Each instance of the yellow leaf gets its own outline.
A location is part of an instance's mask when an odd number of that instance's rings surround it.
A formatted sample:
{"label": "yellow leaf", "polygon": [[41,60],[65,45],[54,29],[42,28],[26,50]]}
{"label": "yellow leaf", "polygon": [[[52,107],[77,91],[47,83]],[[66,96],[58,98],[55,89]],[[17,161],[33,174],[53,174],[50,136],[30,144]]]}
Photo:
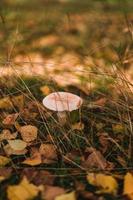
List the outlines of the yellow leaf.
{"label": "yellow leaf", "polygon": [[12,99],[13,105],[17,107],[18,108],[20,109],[18,110],[22,110],[24,107],[24,95],[19,95],[17,96],[13,96]]}
{"label": "yellow leaf", "polygon": [[72,127],[73,130],[80,130],[80,131],[84,129],[84,124],[80,122],[73,124]]}
{"label": "yellow leaf", "polygon": [[26,148],[22,150],[16,150],[12,149],[10,145],[8,144],[3,147],[3,148],[5,152],[8,156],[13,155],[23,155],[27,153],[27,149]]}
{"label": "yellow leaf", "polygon": [[100,188],[100,192],[103,193],[109,193],[116,194],[118,186],[118,183],[117,182],[112,176],[108,175],[100,174],[100,173],[98,174],[90,173],[87,175],[87,179],[89,183]]}
{"label": "yellow leaf", "polygon": [[25,149],[27,145],[27,143],[22,140],[18,139],[14,140],[8,140],[8,142],[10,146],[13,150],[20,151]]}
{"label": "yellow leaf", "polygon": [[10,159],[4,156],[0,156],[0,167],[4,166],[10,162]]}
{"label": "yellow leaf", "polygon": [[5,98],[0,99],[0,109],[12,109],[13,107],[12,103],[9,97],[3,97]]}
{"label": "yellow leaf", "polygon": [[76,200],[76,196],[75,191],[72,192],[64,194],[61,195],[56,197],[55,200]]}
{"label": "yellow leaf", "polygon": [[5,177],[4,176],[0,176],[0,184],[4,179],[5,181]]}
{"label": "yellow leaf", "polygon": [[28,200],[36,197],[41,189],[42,188],[38,187],[31,183],[30,184],[25,176],[22,181],[21,181],[19,185],[17,185],[9,186],[7,190],[8,199],[11,200]]}
{"label": "yellow leaf", "polygon": [[123,133],[124,132],[124,128],[122,124],[115,124],[117,125],[113,125],[113,129],[114,133]]}
{"label": "yellow leaf", "polygon": [[51,94],[49,93],[51,92],[49,87],[45,85],[45,86],[40,87],[41,92],[45,95]]}
{"label": "yellow leaf", "polygon": [[124,178],[124,194],[128,195],[128,197],[132,200],[133,200],[133,175],[131,173],[127,173]]}

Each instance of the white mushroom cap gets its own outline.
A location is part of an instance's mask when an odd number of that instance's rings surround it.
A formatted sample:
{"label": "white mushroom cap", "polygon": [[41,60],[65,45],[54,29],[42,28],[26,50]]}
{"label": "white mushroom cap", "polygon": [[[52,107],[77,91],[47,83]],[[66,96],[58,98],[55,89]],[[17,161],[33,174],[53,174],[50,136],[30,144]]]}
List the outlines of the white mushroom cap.
{"label": "white mushroom cap", "polygon": [[43,99],[43,105],[49,109],[55,111],[60,111],[58,112],[66,111],[70,111],[77,110],[82,105],[83,101],[80,97],[71,93],[65,92],[55,92],[53,93],[52,93],[47,96]]}

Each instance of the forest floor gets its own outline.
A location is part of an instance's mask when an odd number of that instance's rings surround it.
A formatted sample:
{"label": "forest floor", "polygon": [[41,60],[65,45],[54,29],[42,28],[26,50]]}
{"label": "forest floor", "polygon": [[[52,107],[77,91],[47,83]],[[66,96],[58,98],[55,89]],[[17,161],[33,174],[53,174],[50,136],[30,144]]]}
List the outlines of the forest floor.
{"label": "forest floor", "polygon": [[[0,49],[0,165],[0,200],[27,200],[31,199],[46,200],[80,200],[85,199],[96,200],[133,199],[133,91],[133,62],[132,53],[133,29],[132,25],[133,19],[133,5],[132,1],[94,1],[93,3],[89,0],[84,2],[62,1],[55,2],[41,1],[39,3],[34,0],[31,2],[15,0],[14,2],[6,0],[0,8],[0,40],[1,44]],[[42,102],[43,98],[53,92],[61,91],[70,92],[79,96],[83,99],[83,104],[77,111],[67,112],[67,121],[65,125],[60,124],[57,113],[49,110],[43,106]]]}

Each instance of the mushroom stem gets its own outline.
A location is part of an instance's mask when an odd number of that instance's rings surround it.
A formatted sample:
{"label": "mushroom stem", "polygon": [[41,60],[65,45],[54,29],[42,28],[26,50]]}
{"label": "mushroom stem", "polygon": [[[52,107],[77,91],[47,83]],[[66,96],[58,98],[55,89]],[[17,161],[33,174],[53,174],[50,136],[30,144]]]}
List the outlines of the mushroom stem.
{"label": "mushroom stem", "polygon": [[67,116],[65,111],[61,111],[63,112],[57,112],[58,120],[61,125],[64,125],[65,124],[67,120]]}

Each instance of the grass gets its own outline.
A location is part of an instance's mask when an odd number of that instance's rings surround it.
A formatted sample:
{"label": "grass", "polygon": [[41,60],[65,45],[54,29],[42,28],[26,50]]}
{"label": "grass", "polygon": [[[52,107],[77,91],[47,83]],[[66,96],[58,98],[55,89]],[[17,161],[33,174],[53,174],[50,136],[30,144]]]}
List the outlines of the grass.
{"label": "grass", "polygon": [[[28,1],[21,2],[17,1],[4,3],[7,7],[1,8],[0,39],[1,37],[0,59],[1,67],[10,68],[15,71],[14,75],[9,77],[8,74],[0,79],[0,98],[9,97],[11,101],[15,96],[24,95],[24,105],[23,109],[27,109],[30,115],[23,114],[18,120],[19,125],[31,124],[37,126],[39,130],[39,137],[34,145],[37,149],[41,143],[45,142],[54,144],[57,147],[58,159],[54,164],[42,164],[35,167],[25,166],[22,162],[26,156],[12,156],[12,164],[8,166],[13,168],[13,172],[11,177],[0,184],[0,200],[6,199],[6,190],[8,186],[19,182],[25,169],[40,171],[47,170],[55,177],[54,185],[64,187],[70,191],[77,188],[76,184],[78,180],[85,185],[86,190],[94,193],[97,200],[100,195],[95,194],[96,188],[88,184],[85,178],[87,172],[101,172],[109,174],[124,174],[128,171],[132,170],[133,165],[132,132],[133,108],[132,101],[133,97],[132,90],[133,85],[127,78],[125,74],[127,70],[131,68],[132,44],[130,20],[132,16],[132,1],[120,1],[108,0],[106,1],[85,1],[84,3],[71,1],[67,3],[46,3],[33,1],[31,5]],[[68,91],[76,94],[80,96],[84,99],[84,104],[80,110],[68,113],[68,123],[62,127],[59,123],[56,113],[46,111],[42,105],[42,100],[46,94],[41,93],[40,87],[45,85],[52,91]],[[49,59],[54,60],[54,70],[46,72],[42,77],[36,75],[32,77],[17,74],[18,66],[22,67],[27,65],[31,68],[38,68],[40,65],[45,66],[45,62]],[[90,152],[87,150],[92,147],[101,152],[105,159],[111,164],[107,168],[86,166],[83,162]],[[79,81],[78,84],[71,84],[64,86],[57,83],[54,78],[48,77],[49,74],[55,77],[60,74],[65,78],[65,71],[70,73],[77,72],[76,77]],[[0,130],[3,130],[2,120],[6,114],[17,112],[22,114],[18,105],[15,105],[11,108],[0,109],[1,114],[0,119]],[[122,184],[118,196],[103,194],[104,199],[122,199],[121,194]],[[85,128],[73,129],[73,125],[81,121]],[[74,65],[83,65],[84,67],[79,73],[77,68],[72,71]],[[42,60],[34,60],[34,55],[41,55]],[[49,44],[49,35],[55,39],[53,43]],[[12,132],[16,131],[16,126],[8,127]],[[82,194],[79,194],[79,199],[85,199]],[[48,37],[47,42],[42,40],[44,37]],[[37,116],[32,118],[31,113],[32,115],[37,112]],[[59,69],[65,65],[64,70]],[[72,62],[78,58],[75,64]],[[28,151],[26,157],[30,156]],[[67,60],[64,55],[68,55]],[[70,64],[66,64],[68,59]],[[42,199],[38,195],[37,199]],[[73,57],[68,57],[72,54]]]}
{"label": "grass", "polygon": [[[132,94],[126,86],[127,82],[122,77],[122,90],[119,92],[119,82],[117,78],[109,77],[108,79],[105,75],[104,83],[102,83],[100,88],[100,76],[103,80],[103,74],[102,76],[94,74],[96,78],[96,83],[97,87],[93,90],[89,96],[84,93],[77,88],[77,94],[82,94],[84,99],[84,104],[80,112],[72,113],[69,117],[69,123],[63,127],[59,125],[57,117],[54,113],[48,117],[46,113],[39,109],[34,107],[33,112],[37,109],[38,115],[35,119],[28,121],[23,118],[21,118],[18,122],[22,125],[29,123],[38,127],[39,131],[39,135],[36,148],[40,142],[47,141],[47,137],[50,133],[53,143],[58,147],[59,160],[55,164],[51,165],[42,164],[35,167],[36,170],[49,170],[56,177],[54,183],[56,185],[67,188],[70,190],[75,189],[77,180],[86,184],[85,177],[87,171],[93,171],[95,172],[102,171],[110,173],[122,173],[132,168],[132,151],[131,140],[132,130],[131,126],[132,122]],[[4,94],[12,97],[21,94],[25,95],[25,107],[30,102],[41,102],[43,96],[40,91],[40,87],[46,84],[55,91],[55,85],[53,82],[32,78],[25,78],[21,79],[17,78],[15,80],[14,87],[4,88]],[[107,149],[103,154],[106,159],[114,165],[113,169],[107,168],[103,170],[95,168],[87,168],[82,166],[82,158],[85,154],[86,148],[91,147],[95,148],[100,151],[103,148],[100,142],[100,134],[106,133],[110,143]],[[7,187],[7,184],[13,184],[18,182],[18,178],[25,167],[27,167],[20,163],[23,161],[25,156],[13,156],[12,158],[14,175],[2,184],[2,188]],[[72,130],[72,124],[81,121],[84,125],[84,130]],[[106,103],[102,105],[93,105],[93,102],[102,98],[108,99]],[[71,152],[73,156],[69,162],[64,161],[64,156]],[[17,112],[14,107],[12,111],[7,108],[6,112]],[[106,194],[104,199],[115,198]],[[111,90],[107,89],[109,85],[113,86]],[[69,87],[69,92],[73,91],[73,87]],[[68,87],[62,89],[68,92]],[[57,85],[56,90],[61,90]],[[6,194],[2,192],[4,199]],[[1,114],[6,111],[2,110],[1,109]],[[93,193],[95,190],[92,186]],[[117,157],[121,157],[122,161]],[[15,174],[17,171],[17,177]],[[115,97],[114,94],[114,89],[115,91]],[[31,167],[32,171],[34,168]],[[74,117],[76,113],[76,118]]]}

